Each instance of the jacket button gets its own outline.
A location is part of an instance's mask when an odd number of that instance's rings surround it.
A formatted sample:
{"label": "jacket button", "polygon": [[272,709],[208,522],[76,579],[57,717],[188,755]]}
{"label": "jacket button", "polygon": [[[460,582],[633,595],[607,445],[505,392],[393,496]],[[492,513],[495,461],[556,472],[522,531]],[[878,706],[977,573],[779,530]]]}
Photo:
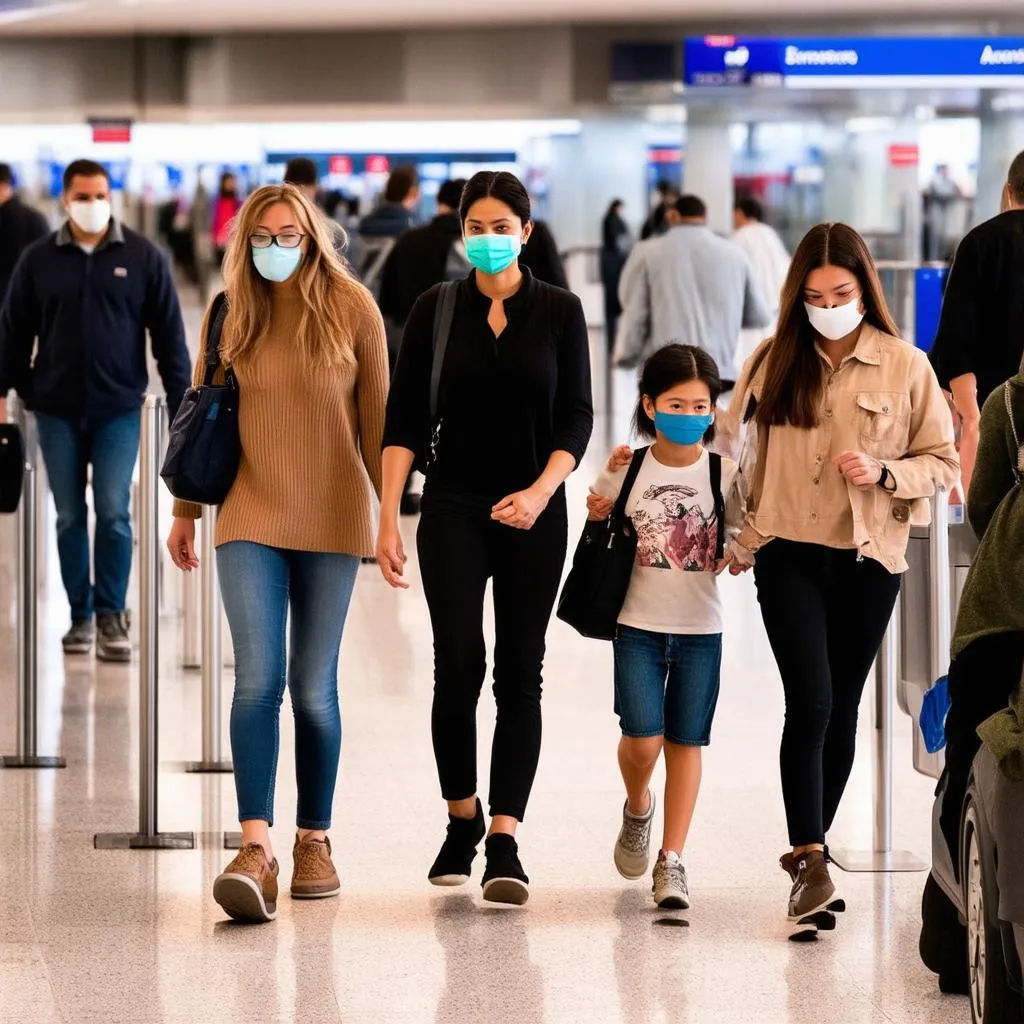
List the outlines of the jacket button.
{"label": "jacket button", "polygon": [[810,516],[811,520],[816,522],[818,518],[818,514],[816,512],[812,512]]}

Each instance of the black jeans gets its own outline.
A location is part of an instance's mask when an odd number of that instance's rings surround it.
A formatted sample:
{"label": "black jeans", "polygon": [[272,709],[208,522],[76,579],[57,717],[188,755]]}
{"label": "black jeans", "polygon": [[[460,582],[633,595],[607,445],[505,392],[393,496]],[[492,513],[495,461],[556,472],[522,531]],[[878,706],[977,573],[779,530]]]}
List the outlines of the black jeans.
{"label": "black jeans", "polygon": [[484,597],[488,578],[493,578],[495,633],[493,688],[497,711],[490,772],[490,813],[523,819],[539,760],[542,727],[541,712],[542,667],[546,633],[560,583],[567,546],[567,517],[564,491],[560,489],[530,531],[521,531],[490,520],[490,502],[440,492],[428,485],[425,490],[417,542],[421,573],[433,631],[435,666],[432,737],[443,797],[450,801],[466,799],[477,793],[476,710],[486,671],[486,654],[483,627]]}
{"label": "black jeans", "polygon": [[1024,667],[1024,632],[1007,632],[980,637],[964,648],[950,666],[949,677],[950,707],[945,726],[946,745],[945,788],[940,819],[942,830],[952,855],[954,867],[958,870],[959,833],[962,811],[974,758],[982,744],[976,728],[988,718],[1006,707],[1021,678]]}
{"label": "black jeans", "polygon": [[782,678],[786,701],[786,715],[781,747],[781,777],[790,841],[795,846],[823,843],[833,821],[854,762],[858,712],[864,685],[892,614],[901,580],[871,558],[858,561],[857,552],[775,539],[758,552],[754,575],[763,620]]}

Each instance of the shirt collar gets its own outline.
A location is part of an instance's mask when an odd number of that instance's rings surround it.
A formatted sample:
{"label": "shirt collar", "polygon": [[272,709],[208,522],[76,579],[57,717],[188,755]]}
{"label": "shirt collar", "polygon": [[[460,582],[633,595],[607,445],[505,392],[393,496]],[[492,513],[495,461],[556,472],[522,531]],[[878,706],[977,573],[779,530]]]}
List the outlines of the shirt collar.
{"label": "shirt collar", "polygon": [[[119,221],[112,217],[107,232],[97,245],[94,251],[99,251],[113,244],[124,244],[125,240],[123,229]],[[63,246],[78,245],[72,234],[69,221],[65,220],[59,229],[57,235],[57,246]]]}
{"label": "shirt collar", "polygon": [[[523,279],[520,287],[515,294],[504,300],[503,305],[507,313],[515,310],[526,301],[536,286],[535,280],[529,268],[520,264]],[[474,269],[469,275],[467,282],[472,303],[476,306],[489,309],[491,304],[491,299],[482,293],[477,284],[477,275]]]}
{"label": "shirt collar", "polygon": [[[843,362],[853,359],[864,364],[876,366],[881,364],[881,348],[878,330],[868,323],[864,323],[854,350]],[[822,359],[831,365],[830,361],[819,343],[815,341],[815,347]]]}

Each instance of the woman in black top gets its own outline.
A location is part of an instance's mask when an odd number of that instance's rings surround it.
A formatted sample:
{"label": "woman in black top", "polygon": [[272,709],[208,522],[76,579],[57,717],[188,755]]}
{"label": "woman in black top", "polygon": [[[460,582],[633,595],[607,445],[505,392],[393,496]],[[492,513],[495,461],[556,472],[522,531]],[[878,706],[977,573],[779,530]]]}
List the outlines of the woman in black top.
{"label": "woman in black top", "polygon": [[529,198],[521,183],[510,173],[481,172],[467,184],[460,208],[468,258],[476,269],[460,284],[441,377],[437,423],[430,422],[430,395],[434,322],[439,286],[420,297],[409,317],[389,399],[384,440],[381,528],[376,557],[390,585],[402,588],[405,556],[397,522],[402,485],[417,455],[426,454],[426,476],[417,546],[434,639],[435,677],[432,734],[442,793],[449,810],[448,835],[428,878],[436,886],[465,884],[486,826],[477,795],[476,707],[487,668],[482,616],[487,579],[492,577],[495,617],[494,688],[497,710],[490,779],[490,834],[487,840],[483,898],[496,902],[525,903],[528,881],[519,861],[514,831],[524,816],[536,770],[541,740],[541,673],[546,631],[558,589],[566,551],[567,518],[563,484],[585,453],[593,423],[588,332],[581,304],[575,295],[536,280],[517,258],[532,229]]}
{"label": "woman in black top", "polygon": [[617,322],[622,311],[618,295],[620,279],[632,242],[630,230],[622,215],[624,204],[622,200],[616,198],[610,205],[602,222],[602,245],[600,255],[600,267],[604,296],[606,339],[609,352],[614,349]]}

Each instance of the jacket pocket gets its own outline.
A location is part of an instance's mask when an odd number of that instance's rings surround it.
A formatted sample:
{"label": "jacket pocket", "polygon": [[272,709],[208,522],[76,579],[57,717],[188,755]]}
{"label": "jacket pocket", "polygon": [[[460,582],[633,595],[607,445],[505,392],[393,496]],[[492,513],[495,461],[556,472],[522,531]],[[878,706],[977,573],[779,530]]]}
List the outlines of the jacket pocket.
{"label": "jacket pocket", "polygon": [[879,456],[896,457],[905,454],[909,440],[909,409],[907,397],[903,392],[883,391],[861,391],[856,394],[857,429],[861,442],[868,454]]}

